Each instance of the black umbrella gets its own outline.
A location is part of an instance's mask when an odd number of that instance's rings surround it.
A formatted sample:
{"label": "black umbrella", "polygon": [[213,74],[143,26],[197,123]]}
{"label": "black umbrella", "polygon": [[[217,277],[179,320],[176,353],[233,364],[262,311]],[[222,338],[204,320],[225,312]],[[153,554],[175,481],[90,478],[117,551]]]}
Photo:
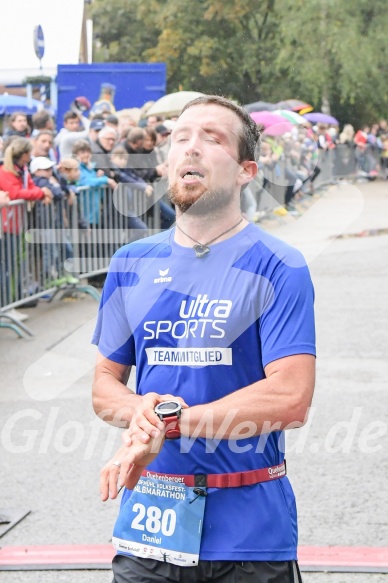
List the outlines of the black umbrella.
{"label": "black umbrella", "polygon": [[247,104],[243,106],[249,113],[263,111],[271,111],[276,109],[276,105],[272,103],[262,101],[258,101],[258,102]]}

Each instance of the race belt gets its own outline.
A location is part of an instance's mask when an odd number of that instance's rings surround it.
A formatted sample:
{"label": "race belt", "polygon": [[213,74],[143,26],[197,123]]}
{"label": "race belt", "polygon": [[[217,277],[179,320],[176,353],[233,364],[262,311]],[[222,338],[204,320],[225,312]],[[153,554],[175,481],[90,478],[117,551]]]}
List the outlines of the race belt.
{"label": "race belt", "polygon": [[161,474],[147,470],[143,471],[142,476],[152,478],[159,478],[164,481],[170,481],[176,483],[182,483],[189,487],[220,488],[234,488],[244,486],[248,486],[281,478],[286,475],[286,461],[284,460],[281,464],[260,469],[229,473],[219,474],[200,474],[190,475],[168,474]]}

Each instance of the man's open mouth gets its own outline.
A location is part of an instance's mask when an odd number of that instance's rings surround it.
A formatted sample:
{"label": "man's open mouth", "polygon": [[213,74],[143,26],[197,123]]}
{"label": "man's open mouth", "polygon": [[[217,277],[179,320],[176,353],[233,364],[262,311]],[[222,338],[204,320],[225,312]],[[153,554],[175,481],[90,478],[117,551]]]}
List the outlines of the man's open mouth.
{"label": "man's open mouth", "polygon": [[184,179],[193,177],[198,178],[204,178],[204,176],[201,172],[197,171],[186,171],[182,176]]}

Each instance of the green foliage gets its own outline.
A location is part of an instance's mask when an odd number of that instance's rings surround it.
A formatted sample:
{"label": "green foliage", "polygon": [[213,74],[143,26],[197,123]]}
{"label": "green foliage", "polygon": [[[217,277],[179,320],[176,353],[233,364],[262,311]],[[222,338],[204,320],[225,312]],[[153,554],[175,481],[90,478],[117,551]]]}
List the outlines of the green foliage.
{"label": "green foliage", "polygon": [[133,62],[145,61],[144,53],[155,44],[161,31],[153,25],[153,18],[144,19],[142,5],[147,4],[151,10],[155,3],[151,0],[144,1],[140,0],[96,0],[92,5],[91,15],[93,19],[98,60],[102,61]]}
{"label": "green foliage", "polygon": [[383,108],[387,100],[388,44],[385,37],[388,26],[388,14],[385,0],[308,0],[229,0],[93,0],[92,12],[99,59],[107,61],[154,61],[167,63],[168,77],[168,92],[183,89],[223,94],[244,103],[260,100],[275,102],[282,99],[299,98],[312,103],[317,110],[321,109],[322,99],[328,100],[332,113],[344,121],[350,121],[358,125],[375,116],[384,115]]}
{"label": "green foliage", "polygon": [[51,83],[52,79],[50,76],[40,75],[36,76],[27,77],[23,80],[23,84],[27,84],[38,85],[46,84],[48,85]]}

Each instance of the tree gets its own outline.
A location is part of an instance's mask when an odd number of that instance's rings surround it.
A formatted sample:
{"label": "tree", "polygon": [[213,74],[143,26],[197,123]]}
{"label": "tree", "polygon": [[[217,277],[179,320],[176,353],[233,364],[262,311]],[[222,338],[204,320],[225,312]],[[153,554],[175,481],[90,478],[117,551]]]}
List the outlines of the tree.
{"label": "tree", "polygon": [[385,0],[308,0],[252,0],[248,2],[242,0],[157,0],[94,0],[92,13],[96,38],[100,46],[99,55],[100,60],[167,62],[168,91],[195,90],[226,95],[242,103],[260,100],[274,102],[289,98],[300,98],[313,104],[318,111],[327,101],[333,115],[344,121],[360,124],[382,114],[387,98],[388,44],[385,39],[388,26],[388,14]]}
{"label": "tree", "polygon": [[[274,0],[260,1],[249,3],[239,0],[198,0],[194,3],[187,0],[176,0],[167,3],[160,15],[160,25],[164,22],[164,28],[155,47],[146,52],[154,60],[162,58],[167,61],[170,84],[174,90],[181,86],[209,93],[221,93],[235,98],[242,102],[257,99],[262,90],[264,73],[268,68],[268,52],[265,48],[274,44],[273,33],[275,29],[273,20],[274,10]],[[189,13],[190,18],[185,17]]]}
{"label": "tree", "polygon": [[304,95],[308,95],[318,110],[326,100],[330,105],[332,113],[343,119],[358,124],[382,113],[387,99],[388,46],[385,39],[388,20],[385,0],[357,0],[350,3],[346,0],[311,0],[307,3],[300,0],[283,0],[282,4],[285,12],[296,16],[283,21],[281,29],[282,45],[274,65],[289,79],[292,95],[297,94],[302,87]]}
{"label": "tree", "polygon": [[276,44],[274,14],[275,0],[255,1],[249,5],[242,0],[168,0],[147,0],[131,2],[131,13],[127,12],[129,3],[124,0],[112,0],[109,5],[101,0],[96,0],[94,9],[96,37],[105,49],[104,57],[109,60],[162,61],[167,63],[169,91],[184,89],[196,90],[211,93],[222,93],[238,99],[242,102],[258,99],[265,86],[269,81],[270,47]]}
{"label": "tree", "polygon": [[155,25],[152,18],[147,19],[145,24],[142,4],[146,5],[150,13],[158,8],[159,2],[151,0],[116,0],[95,0],[92,6],[91,13],[94,23],[94,37],[98,61],[134,62],[145,61],[144,53],[154,45],[161,31]]}

